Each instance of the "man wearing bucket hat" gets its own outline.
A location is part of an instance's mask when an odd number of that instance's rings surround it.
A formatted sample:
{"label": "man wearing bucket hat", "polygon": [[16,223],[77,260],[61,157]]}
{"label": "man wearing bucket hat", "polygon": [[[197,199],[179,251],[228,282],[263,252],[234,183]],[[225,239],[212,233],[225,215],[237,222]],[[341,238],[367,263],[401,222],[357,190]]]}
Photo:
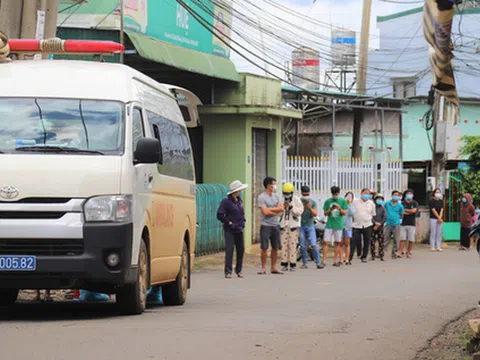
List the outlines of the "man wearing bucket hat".
{"label": "man wearing bucket hat", "polygon": [[217,212],[217,219],[223,223],[225,238],[225,277],[229,280],[232,276],[232,268],[234,248],[236,249],[236,265],[235,272],[239,278],[243,278],[242,270],[243,266],[244,247],[244,230],[246,220],[241,195],[242,191],[249,186],[237,180],[230,183],[230,190],[227,194],[227,198],[222,201]]}
{"label": "man wearing bucket hat", "polygon": [[284,199],[284,210],[280,217],[281,238],[282,252],[281,264],[282,266],[282,271],[295,271],[297,259],[297,248],[299,231],[301,224],[301,216],[304,210],[303,204],[299,197],[295,196],[294,193],[295,189],[293,184],[289,183],[285,183],[282,188],[282,191]]}

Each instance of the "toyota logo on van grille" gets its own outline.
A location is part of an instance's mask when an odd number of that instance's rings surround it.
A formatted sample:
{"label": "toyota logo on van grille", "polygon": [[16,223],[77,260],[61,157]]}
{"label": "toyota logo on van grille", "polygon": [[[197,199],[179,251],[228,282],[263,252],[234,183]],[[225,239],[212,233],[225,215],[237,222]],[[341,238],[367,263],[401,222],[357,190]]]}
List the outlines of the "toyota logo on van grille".
{"label": "toyota logo on van grille", "polygon": [[19,194],[19,193],[18,189],[12,186],[6,186],[0,189],[0,197],[10,200],[16,198]]}

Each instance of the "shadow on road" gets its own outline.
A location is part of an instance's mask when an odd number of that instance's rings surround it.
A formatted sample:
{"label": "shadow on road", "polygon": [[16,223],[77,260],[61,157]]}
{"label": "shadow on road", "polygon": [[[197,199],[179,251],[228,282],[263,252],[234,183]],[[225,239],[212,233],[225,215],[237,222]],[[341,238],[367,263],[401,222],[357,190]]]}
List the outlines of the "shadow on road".
{"label": "shadow on road", "polygon": [[[33,322],[73,320],[86,320],[103,319],[121,316],[118,312],[115,302],[101,303],[85,303],[73,302],[65,302],[43,303],[34,302],[30,303],[19,303],[8,309],[0,309],[0,322],[16,322],[20,321]],[[154,310],[160,307],[155,305],[148,305],[147,310]]]}

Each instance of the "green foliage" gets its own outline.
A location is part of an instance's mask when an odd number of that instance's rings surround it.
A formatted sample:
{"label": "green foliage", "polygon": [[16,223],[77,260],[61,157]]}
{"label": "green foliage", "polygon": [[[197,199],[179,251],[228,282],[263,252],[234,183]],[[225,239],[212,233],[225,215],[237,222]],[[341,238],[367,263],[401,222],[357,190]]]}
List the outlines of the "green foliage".
{"label": "green foliage", "polygon": [[[463,145],[461,150],[461,154],[467,157],[472,164],[474,168],[480,168],[480,136],[462,136]],[[460,184],[460,189],[462,193],[470,192],[475,202],[480,199],[480,173],[473,169],[467,173],[462,173],[462,180]]]}
{"label": "green foliage", "polygon": [[473,163],[475,166],[480,167],[480,136],[465,136],[461,139],[464,143],[461,149],[461,154],[467,157],[469,161]]}

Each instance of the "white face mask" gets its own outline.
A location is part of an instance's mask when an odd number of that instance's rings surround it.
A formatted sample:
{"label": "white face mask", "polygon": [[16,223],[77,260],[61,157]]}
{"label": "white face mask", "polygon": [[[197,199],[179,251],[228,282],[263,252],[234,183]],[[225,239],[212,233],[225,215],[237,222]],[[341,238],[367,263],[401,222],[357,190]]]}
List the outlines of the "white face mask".
{"label": "white face mask", "polygon": [[442,198],[443,197],[441,193],[435,193],[434,196],[435,198],[441,200]]}
{"label": "white face mask", "polygon": [[276,192],[277,190],[277,185],[273,185],[272,189],[273,187],[273,192]]}

